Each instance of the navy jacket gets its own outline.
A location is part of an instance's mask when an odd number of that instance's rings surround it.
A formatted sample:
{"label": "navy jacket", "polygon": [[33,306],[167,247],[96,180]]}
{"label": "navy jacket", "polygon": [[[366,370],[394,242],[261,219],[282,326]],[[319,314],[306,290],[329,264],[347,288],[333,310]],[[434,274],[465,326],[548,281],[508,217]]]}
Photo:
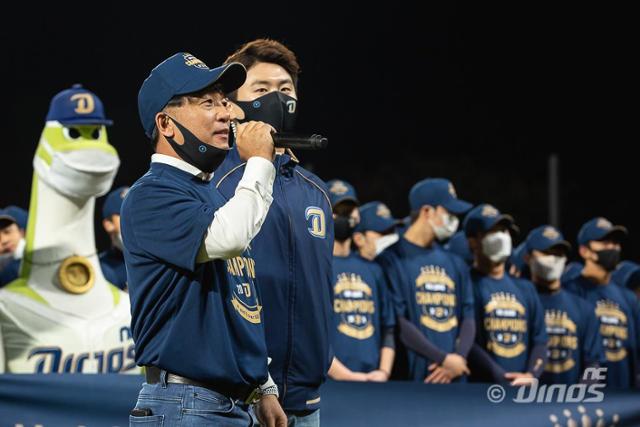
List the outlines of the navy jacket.
{"label": "navy jacket", "polygon": [[[273,359],[268,370],[278,386],[283,409],[290,411],[308,411],[318,409],[320,404],[319,386],[324,382],[331,361],[330,336],[333,327],[332,308],[332,256],[334,235],[332,213],[326,187],[322,180],[299,166],[297,160],[284,153],[275,158],[276,174],[273,192],[274,200],[261,230],[251,244],[251,251],[256,263],[257,285],[262,296],[266,338],[269,356]],[[233,196],[236,187],[244,172],[244,164],[238,156],[237,150],[233,149],[215,173],[214,180],[220,193],[228,199]]]}

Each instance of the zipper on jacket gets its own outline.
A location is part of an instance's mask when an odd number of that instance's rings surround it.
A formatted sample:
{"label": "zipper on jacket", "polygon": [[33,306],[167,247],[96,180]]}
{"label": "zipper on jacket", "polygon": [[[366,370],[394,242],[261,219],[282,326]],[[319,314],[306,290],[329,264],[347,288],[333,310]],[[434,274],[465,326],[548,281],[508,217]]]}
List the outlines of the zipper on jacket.
{"label": "zipper on jacket", "polygon": [[289,228],[289,266],[288,271],[289,275],[289,279],[287,284],[289,293],[288,296],[289,310],[287,322],[287,346],[285,363],[283,365],[283,386],[282,401],[284,405],[288,386],[288,374],[293,352],[293,324],[295,301],[295,278],[294,274],[295,270],[294,264],[295,260],[295,248],[294,229],[290,212],[290,207],[286,195],[283,182],[283,176],[281,173],[280,187],[286,209]]}

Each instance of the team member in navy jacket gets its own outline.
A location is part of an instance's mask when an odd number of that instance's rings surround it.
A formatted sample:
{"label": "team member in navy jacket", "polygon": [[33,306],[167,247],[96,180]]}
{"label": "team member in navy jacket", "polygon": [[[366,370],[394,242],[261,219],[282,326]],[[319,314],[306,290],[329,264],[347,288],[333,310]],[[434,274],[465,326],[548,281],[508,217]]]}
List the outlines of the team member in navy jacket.
{"label": "team member in navy jacket", "polygon": [[[360,233],[365,233],[370,229],[385,231],[393,229],[395,222],[384,205],[377,203],[378,209],[370,205],[364,211],[358,223],[358,201],[353,187],[347,182],[340,180],[332,180],[327,183],[334,213],[335,235],[333,264],[334,320],[335,325],[333,343],[336,354],[328,374],[334,379],[353,381],[376,381],[383,382],[389,379],[395,354],[395,347],[393,338],[395,321],[386,291],[387,285],[384,275],[379,265],[351,250],[352,236],[357,226]],[[372,245],[375,252],[375,242]]]}
{"label": "team member in navy jacket", "polygon": [[[252,242],[252,253],[256,261],[257,283],[262,293],[266,335],[269,355],[272,359],[269,370],[279,388],[281,402],[291,420],[312,425],[319,425],[320,386],[325,380],[332,357],[330,346],[330,332],[333,328],[332,311],[332,257],[334,228],[331,207],[324,182],[301,166],[290,151],[277,150],[275,162],[276,172],[273,195],[274,201],[261,231]],[[298,65],[294,54],[280,43],[269,40],[257,40],[247,44],[228,58],[226,62],[240,62],[248,69],[247,80],[232,96],[234,101],[241,106],[247,119],[259,120],[269,123],[279,132],[291,130],[297,106],[296,88],[298,73]],[[246,166],[233,149],[216,173],[216,187],[227,198],[232,197]]]}
{"label": "team member in navy jacket", "polygon": [[530,267],[532,281],[536,286],[538,294],[545,311],[546,330],[549,337],[548,346],[548,359],[541,378],[542,383],[555,384],[575,384],[584,379],[583,373],[586,368],[600,367],[604,362],[604,355],[597,321],[594,313],[587,301],[562,289],[559,282],[571,247],[559,231],[551,226],[547,225],[538,227],[530,232],[525,242],[525,257]]}

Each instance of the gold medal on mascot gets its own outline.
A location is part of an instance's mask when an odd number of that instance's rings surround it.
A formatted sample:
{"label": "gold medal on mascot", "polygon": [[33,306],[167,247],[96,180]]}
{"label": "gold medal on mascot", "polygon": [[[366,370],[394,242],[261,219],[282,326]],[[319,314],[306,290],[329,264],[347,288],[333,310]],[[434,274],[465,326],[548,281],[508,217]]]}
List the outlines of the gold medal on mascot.
{"label": "gold medal on mascot", "polygon": [[58,271],[58,277],[61,288],[73,294],[82,294],[87,292],[93,287],[95,280],[95,272],[93,266],[87,258],[79,256],[72,256],[65,259],[62,263]]}

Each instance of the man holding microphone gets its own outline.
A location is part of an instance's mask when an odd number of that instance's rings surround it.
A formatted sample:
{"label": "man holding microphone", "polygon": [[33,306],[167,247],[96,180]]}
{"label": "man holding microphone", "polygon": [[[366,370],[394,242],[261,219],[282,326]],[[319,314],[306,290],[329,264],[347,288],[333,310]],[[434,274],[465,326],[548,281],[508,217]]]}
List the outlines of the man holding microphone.
{"label": "man holding microphone", "polygon": [[239,88],[247,77],[245,67],[235,62],[211,70],[192,54],[180,52],[155,67],[140,89],[138,97],[139,114],[146,134],[151,140],[154,150],[150,170],[131,187],[122,205],[121,224],[132,309],[132,330],[136,346],[136,362],[145,368],[146,380],[130,418],[130,425],[208,425],[249,426],[255,423],[251,403],[257,403],[257,416],[264,426],[285,426],[287,421],[277,399],[278,390],[268,378],[267,351],[264,334],[261,300],[254,283],[256,265],[247,248],[260,229],[271,204],[275,170],[272,163],[274,151],[269,124],[250,122],[239,126],[236,143],[239,155],[248,163],[232,197],[225,201],[212,184],[213,172],[225,157],[228,150],[230,115],[226,94]]}

